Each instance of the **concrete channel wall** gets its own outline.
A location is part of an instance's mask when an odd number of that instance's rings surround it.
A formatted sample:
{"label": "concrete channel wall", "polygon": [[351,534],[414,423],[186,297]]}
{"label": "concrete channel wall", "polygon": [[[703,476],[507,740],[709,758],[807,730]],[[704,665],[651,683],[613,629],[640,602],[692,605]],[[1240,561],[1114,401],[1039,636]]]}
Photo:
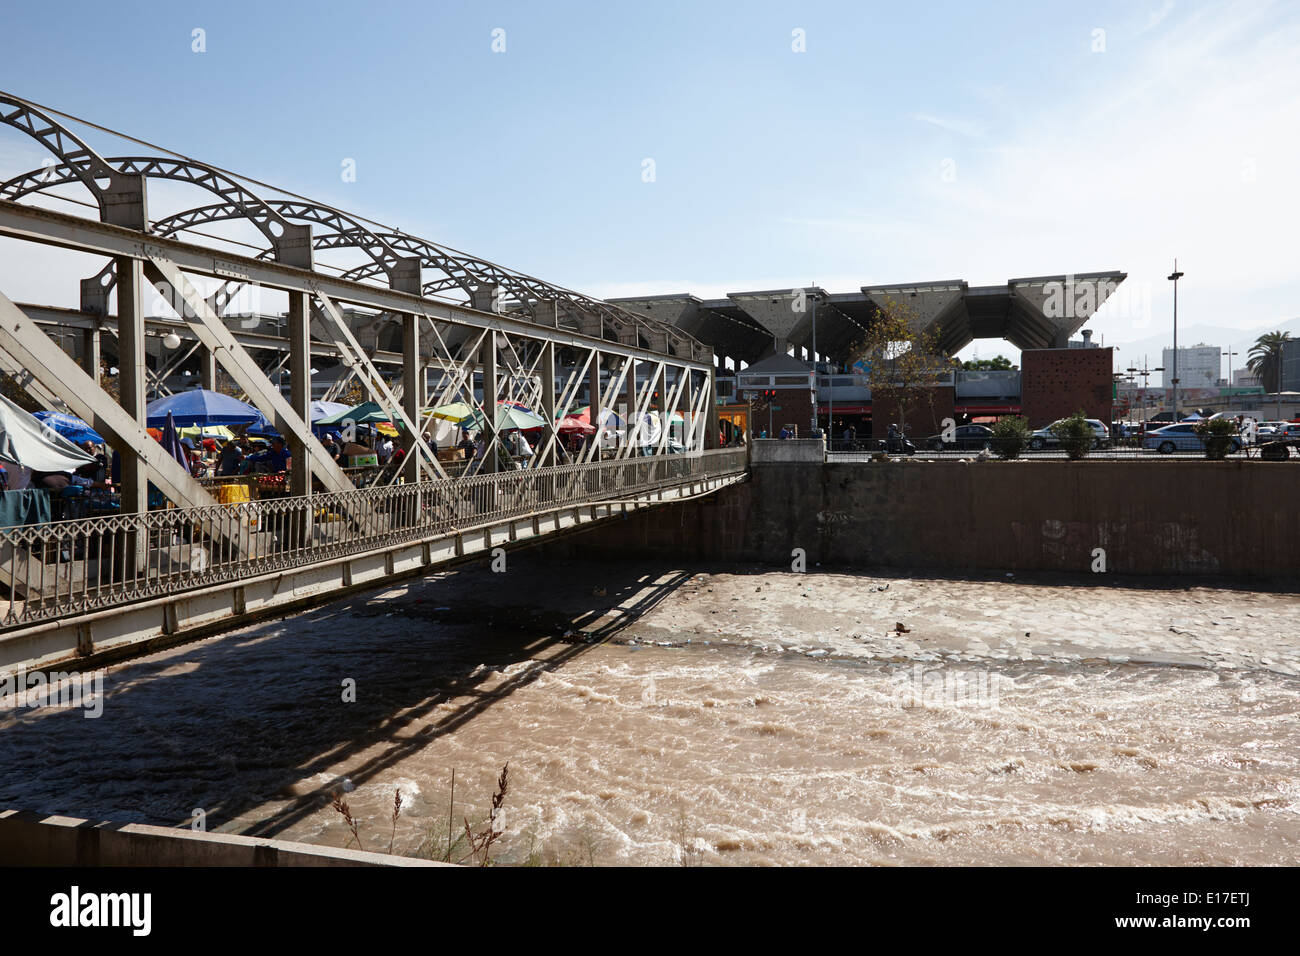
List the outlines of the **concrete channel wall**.
{"label": "concrete channel wall", "polygon": [[142,824],[117,824],[15,811],[1,811],[0,816],[0,864],[11,866],[391,866],[403,867],[443,866],[447,864],[366,851],[318,846],[294,842],[220,833],[210,833]]}
{"label": "concrete channel wall", "polygon": [[813,563],[970,571],[1092,571],[1100,548],[1110,573],[1300,577],[1300,468],[1295,463],[1247,461],[915,461],[835,463],[753,463],[751,479],[708,498],[633,515],[562,545],[581,555],[639,553],[790,566],[792,549],[803,548],[810,567]]}

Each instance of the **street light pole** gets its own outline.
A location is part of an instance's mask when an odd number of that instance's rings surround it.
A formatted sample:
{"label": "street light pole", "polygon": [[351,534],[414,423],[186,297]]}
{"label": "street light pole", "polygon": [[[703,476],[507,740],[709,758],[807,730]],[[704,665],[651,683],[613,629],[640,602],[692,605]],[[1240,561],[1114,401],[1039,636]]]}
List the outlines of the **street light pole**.
{"label": "street light pole", "polygon": [[817,295],[815,288],[811,297],[812,346],[813,382],[812,427],[812,436],[815,436],[819,428],[819,381],[818,357],[816,342],[816,315]]}
{"label": "street light pole", "polygon": [[1228,406],[1230,411],[1232,403],[1232,390],[1233,386],[1232,379],[1232,357],[1239,353],[1233,352],[1230,348],[1222,353],[1228,357],[1228,369],[1229,373],[1227,381],[1228,399]]}
{"label": "street light pole", "polygon": [[1167,278],[1174,283],[1173,306],[1173,374],[1171,380],[1173,387],[1173,421],[1178,423],[1178,402],[1179,394],[1177,327],[1177,288],[1178,280],[1185,274],[1178,271],[1176,258],[1174,264],[1174,271]]}

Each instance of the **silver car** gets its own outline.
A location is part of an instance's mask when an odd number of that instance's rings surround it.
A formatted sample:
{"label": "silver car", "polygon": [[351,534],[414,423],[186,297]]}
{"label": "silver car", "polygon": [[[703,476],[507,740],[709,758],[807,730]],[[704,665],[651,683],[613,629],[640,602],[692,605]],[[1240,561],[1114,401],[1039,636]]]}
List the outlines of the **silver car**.
{"label": "silver car", "polygon": [[[1030,436],[1029,445],[1030,450],[1038,450],[1059,445],[1059,440],[1050,430],[1065,419],[1060,419],[1043,428],[1034,431]],[[1092,448],[1109,448],[1110,440],[1109,429],[1100,420],[1092,419],[1085,419],[1092,428],[1095,435]]]}

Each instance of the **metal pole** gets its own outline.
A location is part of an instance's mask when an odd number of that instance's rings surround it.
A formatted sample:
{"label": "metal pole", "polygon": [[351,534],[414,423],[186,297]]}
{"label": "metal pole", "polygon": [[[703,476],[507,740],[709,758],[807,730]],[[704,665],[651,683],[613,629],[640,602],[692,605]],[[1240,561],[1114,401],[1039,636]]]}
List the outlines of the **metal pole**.
{"label": "metal pole", "polygon": [[1227,381],[1227,399],[1228,410],[1231,411],[1233,395],[1232,389],[1233,387],[1232,380],[1232,356],[1237,354],[1230,349],[1224,352],[1228,359],[1228,371],[1229,373]]}
{"label": "metal pole", "polygon": [[600,350],[593,350],[591,362],[588,371],[588,397],[589,423],[597,429],[592,439],[595,444],[592,460],[601,461],[603,450],[603,425],[601,420],[603,411],[603,386],[601,372],[602,361]]}
{"label": "metal pole", "polygon": [[[542,355],[540,362],[542,381],[541,401],[543,414],[552,429],[557,428],[555,404],[555,353],[553,341],[546,341],[541,345]],[[546,450],[543,459],[535,463],[543,467],[553,465],[557,455],[556,442],[547,442],[545,446]]]}
{"label": "metal pole", "polygon": [[480,362],[482,369],[482,407],[484,419],[483,432],[486,436],[485,447],[485,459],[481,466],[491,473],[499,471],[499,437],[496,430],[498,379],[499,375],[496,332],[490,330],[485,337],[481,348]]}
{"label": "metal pole", "polygon": [[[424,423],[423,412],[426,375],[420,353],[420,316],[408,313],[402,315],[403,366],[402,371],[404,412],[419,432],[423,433]],[[406,481],[419,481],[421,476],[418,447],[409,433],[404,443],[403,474]]]}
{"label": "metal pole", "polygon": [[1174,282],[1173,309],[1173,375],[1171,379],[1173,387],[1173,422],[1178,422],[1179,389],[1177,328],[1178,280],[1185,274],[1178,271],[1176,258],[1173,273],[1166,278]]}
{"label": "metal pole", "polygon": [[834,365],[832,364],[828,379],[828,428],[830,444],[828,444],[828,449],[833,450],[834,434],[833,405],[834,379]]}
{"label": "metal pole", "polygon": [[819,419],[818,407],[819,403],[819,378],[818,357],[816,343],[816,312],[817,296],[815,291],[811,297],[812,307],[811,317],[812,321],[812,346],[813,382],[812,432],[815,434],[818,429]]}
{"label": "metal pole", "polygon": [[[116,261],[119,359],[119,404],[142,429],[146,426],[145,383],[146,379],[145,326],[142,307],[143,269],[140,260],[119,256]],[[124,445],[117,448],[121,459],[121,508],[123,513],[143,514],[147,512],[147,470],[144,462],[134,449]]]}

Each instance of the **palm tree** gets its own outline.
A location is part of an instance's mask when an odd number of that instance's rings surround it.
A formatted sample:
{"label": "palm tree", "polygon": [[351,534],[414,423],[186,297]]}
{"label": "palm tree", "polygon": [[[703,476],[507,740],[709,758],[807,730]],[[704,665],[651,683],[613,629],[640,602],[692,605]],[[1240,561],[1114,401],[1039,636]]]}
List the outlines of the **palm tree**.
{"label": "palm tree", "polygon": [[1282,343],[1291,339],[1290,332],[1275,331],[1260,335],[1249,351],[1247,367],[1259,380],[1266,390],[1271,390],[1277,394],[1278,417],[1281,418],[1281,401]]}

